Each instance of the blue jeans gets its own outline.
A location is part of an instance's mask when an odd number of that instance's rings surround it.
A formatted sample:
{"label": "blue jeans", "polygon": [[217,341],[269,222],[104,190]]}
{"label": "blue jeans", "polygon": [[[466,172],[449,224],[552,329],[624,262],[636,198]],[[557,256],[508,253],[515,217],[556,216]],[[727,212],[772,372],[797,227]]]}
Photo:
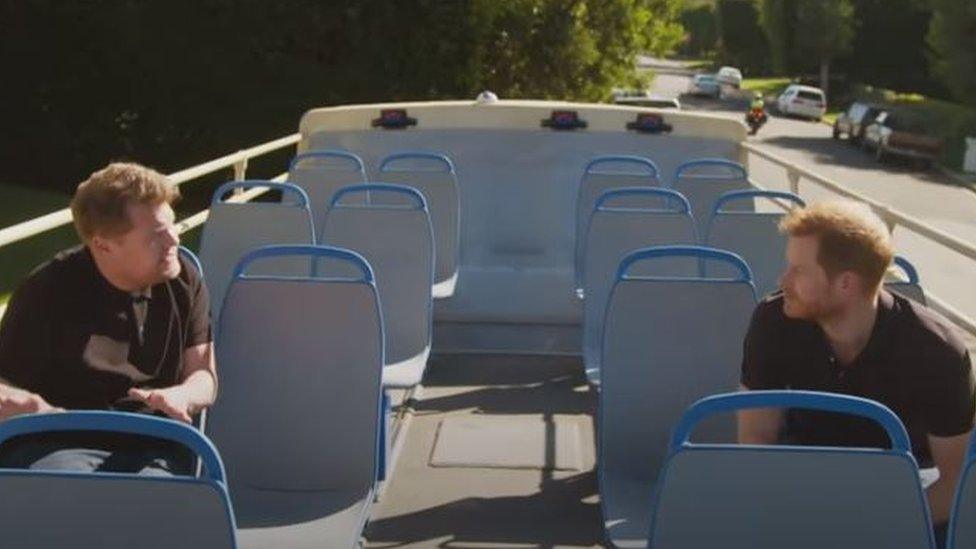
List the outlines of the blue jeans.
{"label": "blue jeans", "polygon": [[137,435],[90,433],[73,433],[48,433],[18,437],[4,443],[0,448],[0,467],[36,470],[130,473],[149,476],[193,475],[195,468],[195,456],[188,450],[177,444]]}

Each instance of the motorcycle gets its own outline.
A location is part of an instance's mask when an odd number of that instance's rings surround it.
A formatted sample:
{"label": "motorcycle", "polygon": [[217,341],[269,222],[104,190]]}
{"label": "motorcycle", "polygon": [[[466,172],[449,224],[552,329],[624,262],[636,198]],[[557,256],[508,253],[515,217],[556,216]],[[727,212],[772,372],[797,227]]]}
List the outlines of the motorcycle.
{"label": "motorcycle", "polygon": [[758,131],[760,127],[766,123],[768,117],[763,108],[751,108],[747,113],[745,119],[746,124],[750,127],[749,135],[755,135]]}

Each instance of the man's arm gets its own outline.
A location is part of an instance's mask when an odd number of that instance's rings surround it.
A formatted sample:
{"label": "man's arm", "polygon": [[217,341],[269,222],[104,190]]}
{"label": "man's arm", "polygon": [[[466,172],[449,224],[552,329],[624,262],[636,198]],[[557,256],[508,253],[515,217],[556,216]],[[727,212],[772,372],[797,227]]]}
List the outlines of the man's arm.
{"label": "man's arm", "polygon": [[0,421],[5,420],[18,415],[34,413],[43,413],[63,411],[61,408],[57,408],[51,405],[39,395],[16,387],[0,377]]}
{"label": "man's arm", "polygon": [[160,411],[172,418],[188,423],[192,422],[192,415],[213,404],[216,398],[217,385],[216,368],[212,341],[188,347],[184,352],[184,363],[181,384],[161,389],[130,389],[129,395],[144,402],[153,409]]}
{"label": "man's arm", "polygon": [[37,388],[50,372],[51,352],[54,348],[49,314],[53,308],[48,305],[54,292],[45,273],[35,273],[19,285],[12,296],[0,321],[0,421],[17,415],[61,411],[36,392]]}
{"label": "man's arm", "polygon": [[[784,412],[780,409],[767,408],[765,409],[758,409],[742,410],[737,413],[738,441],[741,444],[776,445],[784,422]],[[748,387],[740,385],[740,390],[749,391]]]}
{"label": "man's arm", "polygon": [[[779,315],[764,301],[754,311],[743,345],[743,354],[740,381],[740,390],[745,391],[757,389],[782,389],[787,387],[784,371],[784,364],[775,349],[779,341],[778,329]],[[782,409],[766,408],[738,411],[737,416],[738,442],[744,444],[777,445],[784,423],[784,413]]]}
{"label": "man's arm", "polygon": [[207,289],[197,272],[191,267],[183,265],[191,290],[191,306],[187,322],[187,341],[183,356],[183,365],[180,383],[174,386],[157,390],[130,389],[129,396],[143,401],[151,408],[162,412],[171,418],[190,423],[193,415],[214,403],[217,391],[217,378],[210,320],[210,303]]}
{"label": "man's arm", "polygon": [[933,459],[939,471],[939,480],[929,487],[927,492],[929,505],[934,525],[948,522],[967,447],[971,436],[971,432],[955,436],[945,437],[940,437],[929,435],[928,439]]}

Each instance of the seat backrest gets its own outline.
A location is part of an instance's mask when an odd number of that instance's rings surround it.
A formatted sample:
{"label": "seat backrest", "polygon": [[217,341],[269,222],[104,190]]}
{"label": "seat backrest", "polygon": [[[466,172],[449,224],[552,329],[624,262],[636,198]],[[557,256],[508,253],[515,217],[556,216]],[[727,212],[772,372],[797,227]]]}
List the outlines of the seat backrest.
{"label": "seat backrest", "polygon": [[389,155],[380,162],[378,178],[385,182],[405,185],[419,190],[427,201],[434,239],[435,258],[433,298],[452,296],[458,272],[460,221],[460,207],[458,179],[453,162],[446,155],[427,152],[401,152]]}
{"label": "seat backrest", "polygon": [[[716,200],[711,213],[706,234],[703,241],[706,246],[733,251],[745,259],[753,274],[757,293],[761,296],[776,290],[778,286],[778,280],[786,265],[785,255],[786,237],[779,231],[778,224],[785,214],[781,211],[753,211],[739,203],[760,200],[774,200],[791,203],[792,207],[804,207],[804,201],[794,193],[762,190],[746,190],[726,192]],[[705,272],[709,276],[722,276],[720,272]]]}
{"label": "seat backrest", "polygon": [[[671,429],[688,406],[703,396],[734,389],[738,386],[743,338],[756,302],[755,292],[748,267],[739,257],[729,252],[693,246],[666,246],[647,248],[633,252],[621,262],[606,310],[601,366],[601,389],[599,397],[600,479],[610,475],[645,482],[649,491],[666,456]],[[720,279],[633,274],[658,261],[671,261],[681,257],[733,264],[738,272],[737,277]],[[714,437],[730,437],[733,430],[731,424],[715,425]]]}
{"label": "seat backrest", "polygon": [[4,547],[92,547],[119,549],[134,547],[161,549],[172,547],[233,549],[236,545],[234,517],[227,491],[222,462],[214,446],[194,428],[171,420],[139,414],[116,412],[75,411],[62,413],[19,416],[0,423],[0,444],[14,437],[52,432],[89,431],[136,434],[175,442],[193,451],[202,459],[204,474],[200,477],[152,477],[133,474],[0,469],[0,526]]}
{"label": "seat backrest", "polygon": [[[649,544],[653,547],[722,547],[749,549],[760,547],[787,547],[800,549],[881,547],[899,549],[934,548],[927,505],[905,427],[891,410],[871,400],[843,395],[798,391],[757,391],[712,396],[692,405],[674,432],[670,455],[657,487]],[[690,433],[701,420],[717,413],[761,408],[800,408],[855,415],[880,423],[891,439],[892,449],[738,445],[734,444],[689,444]]]}
{"label": "seat backrest", "polygon": [[971,437],[965,464],[958,484],[947,534],[947,549],[959,549],[976,546],[976,437]]}
{"label": "seat backrest", "polygon": [[915,267],[905,258],[901,256],[894,256],[893,264],[903,271],[905,278],[901,280],[891,281],[885,283],[885,288],[900,295],[923,305],[927,305],[927,299],[920,282],[918,273]]}
{"label": "seat backrest", "polygon": [[[705,235],[711,212],[716,201],[724,193],[736,190],[748,190],[753,188],[748,179],[748,175],[743,165],[725,159],[715,158],[704,158],[683,163],[676,170],[670,187],[682,193],[691,203],[693,213],[699,224],[699,233]],[[738,201],[729,205],[727,209],[752,211],[752,201]]]}
{"label": "seat backrest", "polygon": [[[235,266],[246,253],[258,247],[276,244],[314,244],[315,238],[308,198],[302,189],[292,184],[263,181],[228,182],[218,187],[213,196],[207,221],[203,228],[200,249],[200,259],[206,276],[205,280],[210,294],[212,315],[215,321],[219,318],[223,300]],[[231,202],[224,199],[231,192],[255,187],[267,187],[281,192],[282,202]],[[284,258],[272,267],[275,274],[308,274],[308,262],[297,261],[293,258]]]}
{"label": "seat backrest", "polygon": [[426,201],[419,191],[406,186],[383,184],[368,184],[346,187],[339,190],[333,198],[320,237],[320,242],[354,250],[368,260],[375,274],[383,316],[386,338],[386,365],[403,362],[419,355],[430,345],[432,314],[433,236]]}
{"label": "seat backrest", "polygon": [[322,223],[332,197],[340,188],[350,185],[363,183],[367,180],[364,164],[360,157],[353,153],[341,150],[318,150],[297,155],[290,163],[288,177],[288,181],[301,187],[308,194],[316,233],[321,232]]}
{"label": "seat backrest", "polygon": [[[649,246],[674,244],[681,245],[693,245],[697,243],[696,224],[690,212],[690,206],[685,198],[673,190],[645,186],[606,190],[597,200],[590,217],[583,256],[582,294],[584,298],[583,346],[584,352],[584,364],[589,382],[598,384],[601,340],[608,297],[621,262],[631,251]],[[699,272],[696,258],[678,257],[667,261],[663,260],[655,262],[656,273],[663,276],[696,276]]]}
{"label": "seat backrest", "polygon": [[597,200],[603,192],[612,188],[629,187],[661,187],[658,165],[646,157],[630,155],[606,155],[596,157],[589,161],[585,167],[578,186],[576,203],[575,270],[576,289],[582,288],[582,268],[583,254],[590,217]]}
{"label": "seat backrest", "polygon": [[[350,491],[365,494],[371,489],[377,469],[381,374],[383,359],[383,330],[373,272],[364,258],[355,252],[324,246],[270,246],[248,253],[238,264],[226,298],[216,338],[216,355],[221,371],[220,396],[208,415],[207,432],[222,451],[230,472],[230,484],[236,507],[242,506],[232,487],[242,484],[253,490],[286,491]],[[288,256],[315,262],[315,272],[304,277],[251,275],[252,265]],[[253,510],[240,508],[241,514],[253,514]]]}
{"label": "seat backrest", "polygon": [[178,247],[178,252],[185,260],[187,262],[194,266],[201,277],[203,277],[203,270],[201,261],[198,257],[193,251],[186,247],[182,245]]}

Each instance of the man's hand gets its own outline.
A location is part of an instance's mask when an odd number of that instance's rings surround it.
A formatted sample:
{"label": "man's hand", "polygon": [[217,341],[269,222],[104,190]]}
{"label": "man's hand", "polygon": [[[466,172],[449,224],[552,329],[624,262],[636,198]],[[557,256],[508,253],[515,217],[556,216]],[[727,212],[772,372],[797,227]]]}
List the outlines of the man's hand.
{"label": "man's hand", "polygon": [[36,413],[47,413],[60,412],[64,411],[62,408],[54,407],[39,395],[34,393],[13,387],[5,386],[0,391],[0,420],[4,420],[18,415]]}
{"label": "man's hand", "polygon": [[193,413],[190,399],[182,386],[175,386],[162,389],[145,389],[131,388],[128,392],[128,396],[142,402],[152,409],[163,413],[173,419],[187,423],[192,423],[191,413]]}

